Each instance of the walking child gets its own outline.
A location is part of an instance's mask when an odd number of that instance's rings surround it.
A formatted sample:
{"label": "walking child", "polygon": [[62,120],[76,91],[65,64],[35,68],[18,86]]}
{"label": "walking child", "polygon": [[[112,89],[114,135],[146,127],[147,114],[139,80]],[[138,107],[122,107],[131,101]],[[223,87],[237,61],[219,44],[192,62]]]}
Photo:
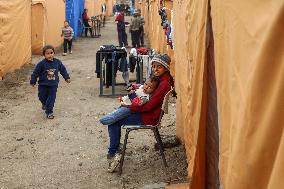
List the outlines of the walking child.
{"label": "walking child", "polygon": [[37,81],[38,83],[38,95],[39,99],[42,104],[42,109],[45,110],[46,116],[49,119],[53,119],[54,117],[53,113],[53,109],[56,97],[56,94],[58,86],[59,81],[59,77],[58,73],[60,73],[63,77],[67,83],[70,83],[70,78],[65,67],[59,59],[54,58],[55,50],[54,52],[54,47],[50,45],[48,45],[43,48],[43,53],[44,59],[39,62],[36,66],[31,76],[30,85],[35,86]]}
{"label": "walking child", "polygon": [[61,55],[66,56],[67,54],[67,45],[68,47],[69,53],[72,54],[72,42],[74,34],[73,29],[69,26],[69,22],[67,21],[64,22],[64,28],[63,26],[62,31],[61,38],[63,35],[64,39],[64,44],[63,42],[64,49],[64,53]]}
{"label": "walking child", "polygon": [[145,81],[144,85],[136,86],[138,85],[133,85],[128,88],[129,92],[128,91],[128,95],[124,96],[120,99],[121,105],[118,109],[111,113],[102,117],[99,121],[104,125],[109,125],[114,123],[129,116],[132,112],[128,107],[129,106],[133,104],[133,105],[137,106],[141,106],[147,102],[148,102],[151,97],[152,93],[154,92],[157,87],[159,83],[159,79],[156,77],[150,77]]}

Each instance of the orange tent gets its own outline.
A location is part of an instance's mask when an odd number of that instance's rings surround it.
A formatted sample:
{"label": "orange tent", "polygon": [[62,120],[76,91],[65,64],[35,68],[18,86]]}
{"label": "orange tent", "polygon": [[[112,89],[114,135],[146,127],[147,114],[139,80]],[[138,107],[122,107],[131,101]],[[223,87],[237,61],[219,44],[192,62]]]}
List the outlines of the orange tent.
{"label": "orange tent", "polygon": [[45,0],[33,0],[32,3],[32,23],[31,21],[32,27],[32,52],[34,54],[41,54],[43,46],[45,45],[46,35],[47,31],[46,10]]}
{"label": "orange tent", "polygon": [[[173,56],[175,60],[175,80],[176,90],[178,94],[176,116],[177,134],[185,143],[189,166],[188,171],[191,181],[191,188],[196,189],[210,188],[243,189],[284,189],[284,183],[281,179],[284,175],[284,150],[283,128],[284,102],[283,97],[284,89],[283,85],[284,79],[283,69],[284,63],[284,41],[283,37],[284,25],[284,4],[283,0],[265,1],[245,1],[223,0],[216,1],[206,0],[194,0],[186,1],[178,0],[173,2],[174,46]],[[143,14],[148,22],[147,29],[151,45],[162,52],[168,52],[160,44],[166,45],[163,38],[158,35],[161,29],[160,23],[155,19],[161,19],[158,14],[159,0],[148,1],[143,1],[141,7]]]}
{"label": "orange tent", "polygon": [[0,79],[7,73],[19,68],[23,65],[31,62],[31,15],[30,0],[12,0],[14,1],[6,0],[0,0],[0,11],[1,9],[0,19],[1,22],[0,27]]}
{"label": "orange tent", "polygon": [[61,36],[62,27],[63,27],[65,19],[65,1],[61,0],[46,0],[46,18],[47,22],[46,35],[46,44],[48,44],[52,45],[57,48],[62,44],[63,40],[63,39]]}
{"label": "orange tent", "polygon": [[109,11],[111,14],[112,10],[113,0],[85,0],[85,8],[88,9],[88,15],[91,16],[96,16],[102,14],[102,6],[105,2],[106,5],[106,7],[107,13],[106,11],[106,16],[110,16]]}
{"label": "orange tent", "polygon": [[63,38],[61,36],[61,30],[63,26],[65,19],[65,5],[64,1],[58,1],[36,0],[32,0],[32,23],[31,21],[32,29],[32,50],[33,54],[41,54],[42,47],[47,44],[53,45],[55,48],[59,48],[63,42]]}

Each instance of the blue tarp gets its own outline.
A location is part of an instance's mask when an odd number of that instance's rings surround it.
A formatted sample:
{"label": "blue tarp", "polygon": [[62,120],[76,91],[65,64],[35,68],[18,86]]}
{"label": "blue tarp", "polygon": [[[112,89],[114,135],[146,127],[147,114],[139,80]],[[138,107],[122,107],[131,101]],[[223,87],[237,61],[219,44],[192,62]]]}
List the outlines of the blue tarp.
{"label": "blue tarp", "polygon": [[66,0],[66,21],[67,19],[69,23],[72,28],[73,28],[74,32],[74,37],[76,38],[81,34],[82,28],[83,30],[81,23],[80,25],[79,19],[81,19],[84,8],[84,6],[85,0]]}

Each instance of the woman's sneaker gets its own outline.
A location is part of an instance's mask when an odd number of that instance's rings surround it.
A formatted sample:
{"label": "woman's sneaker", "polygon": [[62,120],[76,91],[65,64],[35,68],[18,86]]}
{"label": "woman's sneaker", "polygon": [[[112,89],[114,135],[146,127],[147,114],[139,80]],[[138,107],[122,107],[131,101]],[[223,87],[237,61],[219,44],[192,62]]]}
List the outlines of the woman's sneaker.
{"label": "woman's sneaker", "polygon": [[121,159],[121,155],[120,153],[116,153],[113,157],[108,157],[108,160],[109,166],[107,171],[111,173],[115,171],[115,170],[119,164]]}

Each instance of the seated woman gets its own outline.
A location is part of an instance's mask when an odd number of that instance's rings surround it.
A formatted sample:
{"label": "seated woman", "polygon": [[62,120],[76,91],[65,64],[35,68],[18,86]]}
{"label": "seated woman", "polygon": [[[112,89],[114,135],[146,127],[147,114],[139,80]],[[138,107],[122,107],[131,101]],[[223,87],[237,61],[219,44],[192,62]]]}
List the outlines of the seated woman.
{"label": "seated woman", "polygon": [[91,35],[92,37],[93,33],[91,26],[89,25],[89,21],[91,20],[88,15],[88,9],[84,9],[84,11],[82,15],[83,25],[84,23],[85,29],[85,37],[87,37],[88,30],[89,28],[90,33],[90,37]]}
{"label": "seated woman", "polygon": [[118,165],[120,161],[121,155],[119,152],[119,147],[121,135],[121,125],[156,125],[158,122],[164,97],[173,85],[173,79],[170,74],[170,61],[171,61],[169,56],[165,54],[157,54],[152,60],[152,67],[153,75],[159,78],[160,83],[152,95],[148,102],[147,102],[141,106],[130,105],[129,109],[133,111],[133,113],[127,117],[120,120],[112,124],[108,125],[109,138],[110,140],[108,153],[107,157],[109,163],[108,172],[113,172]]}
{"label": "seated woman", "polygon": [[104,125],[109,125],[129,116],[132,112],[128,107],[133,104],[137,106],[141,106],[147,102],[148,102],[159,83],[159,81],[158,77],[150,77],[145,81],[144,85],[132,85],[127,89],[129,90],[128,95],[121,97],[120,100],[121,106],[116,110],[111,113],[100,118],[100,122]]}

